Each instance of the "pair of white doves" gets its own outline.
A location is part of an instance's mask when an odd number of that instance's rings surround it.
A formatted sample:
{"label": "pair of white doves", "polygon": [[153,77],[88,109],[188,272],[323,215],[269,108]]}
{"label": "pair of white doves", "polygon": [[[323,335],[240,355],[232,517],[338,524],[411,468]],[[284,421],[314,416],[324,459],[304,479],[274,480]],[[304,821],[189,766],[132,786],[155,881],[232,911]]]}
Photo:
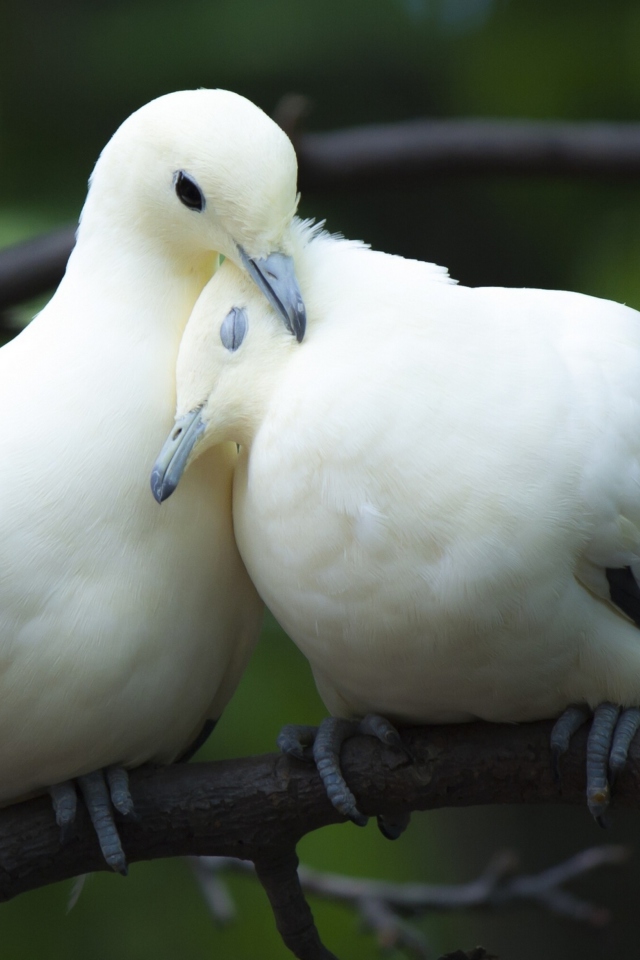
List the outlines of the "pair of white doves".
{"label": "pair of white doves", "polygon": [[[125,770],[148,761],[167,763],[186,755],[222,714],[258,638],[264,601],[308,658],[331,718],[315,732],[288,730],[283,747],[302,756],[311,746],[335,804],[358,823],[363,820],[334,763],[342,739],[361,729],[401,746],[392,724],[530,720],[560,716],[552,742],[556,754],[567,748],[571,733],[595,711],[589,743],[588,804],[600,818],[608,801],[607,763],[619,770],[640,720],[640,461],[640,316],[628,307],[574,293],[456,286],[443,269],[330,236],[296,219],[296,161],[292,145],[279,127],[248,100],[224,90],[196,90],[163,96],[134,113],[118,130],[98,160],[65,276],[50,304],[0,355],[0,803],[49,790],[63,835],[72,828],[78,783],[112,868],[127,870],[111,808],[134,817]],[[400,820],[381,824],[390,836],[403,827]]]}

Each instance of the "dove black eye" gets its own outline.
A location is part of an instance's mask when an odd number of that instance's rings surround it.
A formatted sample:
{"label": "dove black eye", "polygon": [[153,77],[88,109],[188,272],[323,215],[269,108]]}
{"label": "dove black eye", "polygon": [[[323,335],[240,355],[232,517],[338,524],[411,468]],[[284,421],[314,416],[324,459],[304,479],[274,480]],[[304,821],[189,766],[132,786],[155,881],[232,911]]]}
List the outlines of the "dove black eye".
{"label": "dove black eye", "polygon": [[248,326],[248,321],[245,309],[234,307],[227,315],[222,323],[220,330],[221,341],[227,350],[233,352],[239,348],[246,334]]}
{"label": "dove black eye", "polygon": [[183,171],[178,171],[174,177],[175,192],[180,200],[187,208],[198,211],[202,211],[205,206],[205,199],[197,183]]}

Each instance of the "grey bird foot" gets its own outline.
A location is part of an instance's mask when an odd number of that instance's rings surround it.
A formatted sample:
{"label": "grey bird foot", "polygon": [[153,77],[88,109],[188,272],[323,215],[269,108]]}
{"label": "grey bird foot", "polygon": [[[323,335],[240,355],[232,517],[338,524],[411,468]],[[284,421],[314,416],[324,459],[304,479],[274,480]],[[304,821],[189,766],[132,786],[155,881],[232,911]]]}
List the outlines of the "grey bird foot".
{"label": "grey bird foot", "polygon": [[[587,805],[597,823],[603,828],[608,825],[606,816],[610,802],[611,788],[617,776],[625,766],[630,745],[640,725],[640,708],[632,707],[623,709],[615,704],[604,702],[595,709],[587,743],[586,771],[587,775]],[[554,775],[559,781],[559,759],[568,750],[571,737],[593,714],[586,705],[570,705],[555,723],[551,736],[551,750]]]}
{"label": "grey bird foot", "polygon": [[114,816],[115,809],[125,821],[137,821],[138,817],[135,811],[130,792],[127,772],[122,766],[113,765],[103,769],[50,787],[49,791],[57,823],[60,829],[61,843],[66,843],[72,834],[75,821],[77,805],[76,783],[79,788],[93,824],[101,850],[106,862],[115,871],[127,876],[127,865]]}
{"label": "grey bird foot", "polygon": [[313,747],[319,728],[314,726],[293,724],[283,726],[277,738],[277,744],[282,753],[307,762],[314,762]]}
{"label": "grey bird foot", "polygon": [[[359,722],[330,717],[322,721],[319,727],[299,725],[288,725],[282,728],[277,743],[282,752],[308,762],[314,762],[325,787],[328,797],[335,808],[358,826],[365,826],[369,819],[359,811],[356,801],[343,776],[340,763],[340,753],[342,745],[346,740],[358,735],[374,736],[383,743],[402,752],[410,761],[414,760],[397,731],[389,721],[372,713]],[[409,824],[410,814],[378,815],[377,820],[380,831],[389,839],[397,839]]]}

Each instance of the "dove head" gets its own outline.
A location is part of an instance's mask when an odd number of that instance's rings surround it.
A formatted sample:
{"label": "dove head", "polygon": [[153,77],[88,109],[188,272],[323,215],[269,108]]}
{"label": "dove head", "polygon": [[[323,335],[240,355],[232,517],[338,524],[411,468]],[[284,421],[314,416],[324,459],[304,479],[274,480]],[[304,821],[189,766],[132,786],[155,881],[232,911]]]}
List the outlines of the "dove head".
{"label": "dove head", "polygon": [[295,338],[284,328],[278,316],[247,277],[230,262],[225,262],[205,287],[196,304],[184,332],[179,351],[176,374],[177,410],[175,423],[153,468],[151,486],[155,499],[161,502],[173,492],[187,467],[210,447],[226,440],[249,446],[261,422],[273,390],[284,367],[299,348]]}
{"label": "dove head", "polygon": [[241,245],[249,257],[263,257],[286,244],[286,233],[297,207],[296,185],[297,167],[293,146],[282,130],[260,109],[244,97],[228,91],[203,89],[171,93],[152,101],[129,116],[105,147],[92,175],[89,207],[96,207],[154,241],[174,248],[179,257],[203,251],[215,251],[240,263],[236,246]]}
{"label": "dove head", "polygon": [[215,255],[221,254],[248,273],[283,316],[287,325],[301,340],[304,333],[304,308],[293,270],[290,231],[298,200],[296,189],[297,167],[295,152],[286,134],[261,110],[245,98],[229,91],[201,89],[167,94],[141,107],[121,125],[101,154],[93,174],[79,232],[79,241],[95,232],[142,252],[148,250],[163,257],[175,270],[206,272],[206,264],[215,264]]}

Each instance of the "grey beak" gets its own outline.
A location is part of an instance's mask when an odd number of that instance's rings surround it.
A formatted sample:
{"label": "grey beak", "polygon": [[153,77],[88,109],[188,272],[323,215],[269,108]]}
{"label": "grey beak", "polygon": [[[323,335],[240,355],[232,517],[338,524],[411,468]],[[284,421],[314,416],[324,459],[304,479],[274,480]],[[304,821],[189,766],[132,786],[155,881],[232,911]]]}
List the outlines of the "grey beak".
{"label": "grey beak", "polygon": [[153,495],[157,502],[161,503],[169,497],[175,490],[184,472],[187,461],[192,450],[205,428],[200,415],[202,407],[198,408],[176,419],[174,426],[161,451],[152,470],[150,483]]}
{"label": "grey beak", "polygon": [[288,330],[301,342],[304,336],[306,327],[306,311],[296,276],[292,257],[276,252],[265,258],[249,258],[241,246],[237,246],[243,263],[251,277],[283,319]]}

